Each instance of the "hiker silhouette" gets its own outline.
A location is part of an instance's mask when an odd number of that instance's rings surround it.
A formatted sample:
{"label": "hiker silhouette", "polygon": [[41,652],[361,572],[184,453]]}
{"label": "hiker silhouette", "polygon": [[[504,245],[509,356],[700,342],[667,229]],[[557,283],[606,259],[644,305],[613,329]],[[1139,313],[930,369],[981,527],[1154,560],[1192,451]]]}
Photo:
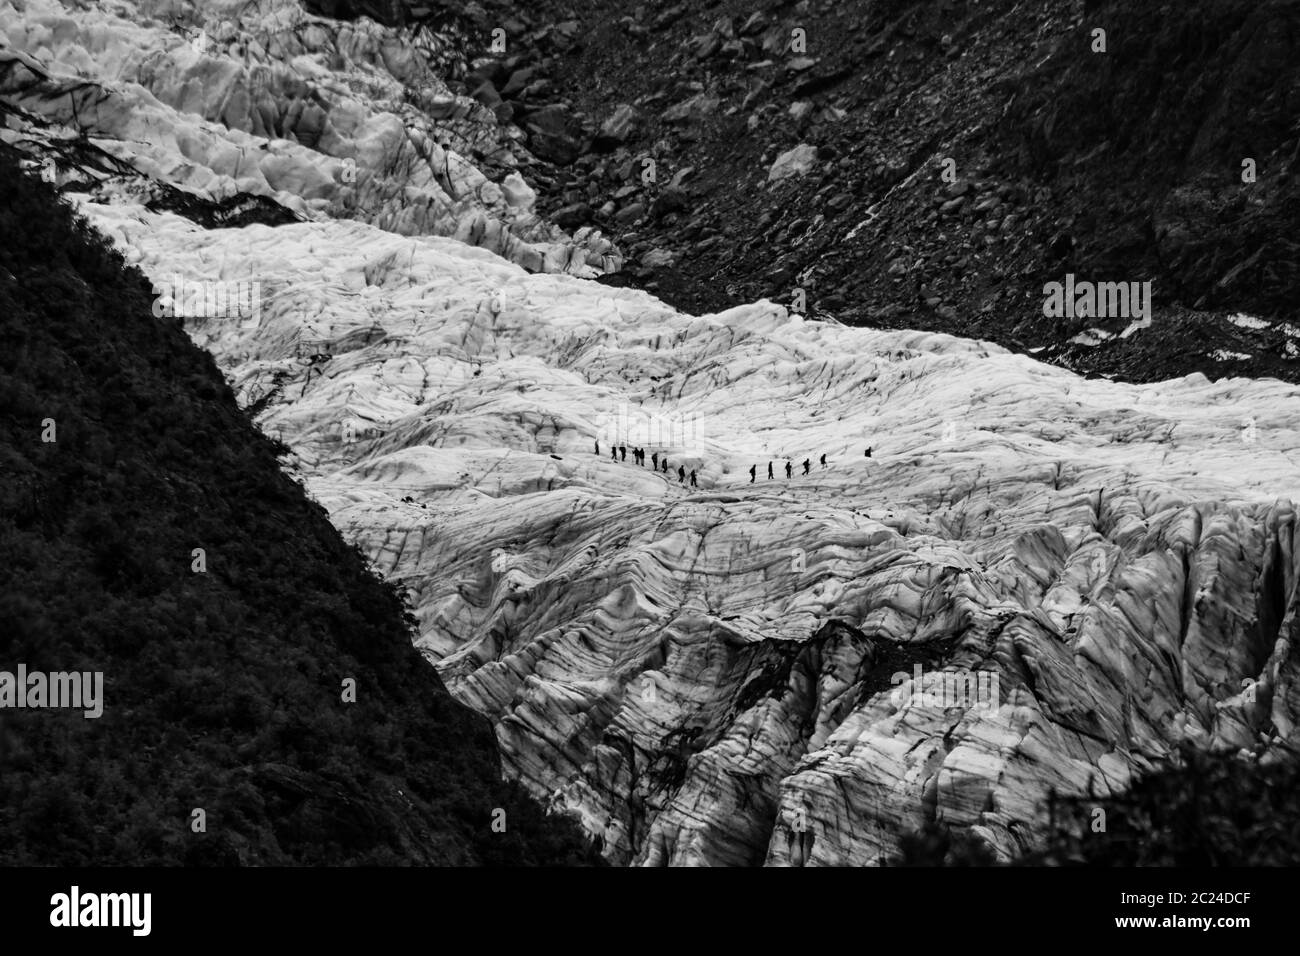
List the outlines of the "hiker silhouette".
{"label": "hiker silhouette", "polygon": [[595,442],[595,454],[598,455],[600,454],[600,449],[599,442],[597,439]]}
{"label": "hiker silhouette", "polygon": [[787,461],[785,464],[786,475],[788,479],[792,477],[792,465],[790,461]]}
{"label": "hiker silhouette", "polygon": [[822,467],[826,467],[826,455],[822,454],[820,458],[820,463]]}
{"label": "hiker silhouette", "polygon": [[679,466],[678,472],[679,476],[679,483],[684,483],[686,476],[686,472],[683,466]]}
{"label": "hiker silhouette", "polygon": [[690,481],[691,487],[698,487],[696,477],[696,472],[693,468],[690,473]]}
{"label": "hiker silhouette", "polygon": [[651,458],[652,462],[653,470],[658,471],[659,469],[659,456],[658,452],[653,452]]}
{"label": "hiker silhouette", "polygon": [[626,462],[627,450],[626,446],[620,446],[619,450],[621,454],[622,461]]}
{"label": "hiker silhouette", "polygon": [[809,472],[811,463],[809,459],[805,459],[802,464],[803,466],[803,474],[808,476]]}
{"label": "hiker silhouette", "polygon": [[872,458],[872,449],[869,445],[863,455],[867,458]]}
{"label": "hiker silhouette", "polygon": [[773,469],[773,464],[769,461],[767,468],[767,477],[770,481],[774,478]]}
{"label": "hiker silhouette", "polygon": [[755,481],[756,473],[756,465],[752,465],[749,471],[750,479],[750,483],[753,483]]}

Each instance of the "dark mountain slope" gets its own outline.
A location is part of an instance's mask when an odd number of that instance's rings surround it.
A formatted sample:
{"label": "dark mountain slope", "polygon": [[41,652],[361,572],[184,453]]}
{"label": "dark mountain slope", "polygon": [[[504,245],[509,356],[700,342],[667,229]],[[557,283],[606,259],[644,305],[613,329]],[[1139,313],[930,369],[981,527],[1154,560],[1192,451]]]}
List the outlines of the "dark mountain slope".
{"label": "dark mountain slope", "polygon": [[[452,21],[467,40],[452,83],[518,124],[539,161],[524,172],[540,192],[539,209],[567,228],[597,226],[630,254],[626,269],[601,281],[638,285],[691,312],[713,311],[764,296],[791,305],[802,288],[809,312],[853,324],[935,330],[989,339],[1082,372],[1146,381],[1195,372],[1300,379],[1300,332],[1292,307],[1300,293],[1300,247],[1292,233],[1299,211],[1300,4],[1292,0],[1203,0],[1154,4],[1139,0],[852,0],[649,2],[542,0],[525,8],[504,0],[465,5],[457,18],[443,3],[333,1],[332,7],[436,24]],[[1084,280],[1152,282],[1152,327],[1128,338],[1075,337],[1093,324],[1114,336],[1128,324],[1045,318],[1043,286],[1069,272]],[[800,144],[816,151],[805,173],[768,184],[776,157]],[[1239,310],[1270,320],[1268,326],[1244,327],[1227,319]],[[491,51],[492,30],[505,30],[505,52]],[[642,182],[644,159],[656,160],[655,183]],[[1254,160],[1254,182],[1242,182],[1245,159]],[[945,160],[952,160],[955,183],[941,178]]]}
{"label": "dark mountain slope", "polygon": [[[553,864],[586,860],[585,838],[499,780],[499,759],[488,723],[453,701],[410,641],[410,621],[400,600],[340,538],[323,513],[277,465],[280,447],[249,424],[209,355],[192,345],[175,320],[153,318],[150,284],[6,152],[0,156],[0,468],[0,671],[103,671],[103,715],[87,720],[80,710],[0,709],[0,862],[7,864]],[[205,549],[206,573],[192,571],[195,548]],[[346,678],[356,681],[356,703],[342,701]],[[206,813],[206,833],[191,828],[195,808]],[[495,809],[505,810],[505,833],[492,830]],[[54,420],[56,442],[41,441],[46,420]]]}

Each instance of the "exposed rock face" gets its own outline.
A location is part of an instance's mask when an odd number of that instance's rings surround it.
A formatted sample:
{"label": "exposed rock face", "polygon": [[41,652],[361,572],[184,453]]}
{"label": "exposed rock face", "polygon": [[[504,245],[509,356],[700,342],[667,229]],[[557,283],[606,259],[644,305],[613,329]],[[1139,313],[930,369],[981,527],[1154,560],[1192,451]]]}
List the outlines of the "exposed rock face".
{"label": "exposed rock face", "polygon": [[106,155],[90,176],[108,184],[129,183],[131,193],[160,183],[215,202],[237,196],[272,200],[303,219],[354,218],[403,235],[447,235],[490,250],[534,271],[563,271],[590,277],[617,268],[621,257],[609,242],[589,230],[577,241],[538,217],[529,203],[514,203],[466,157],[478,154],[497,166],[512,167],[522,134],[472,98],[454,95],[433,71],[438,37],[380,26],[366,19],[343,23],[309,15],[290,0],[256,5],[205,3],[201,11],[145,0],[100,8],[66,7],[52,0],[1,3],[0,102],[17,112],[3,138],[48,156],[67,148],[42,127],[51,122],[86,136]]}
{"label": "exposed rock face", "polygon": [[[1293,319],[1300,278],[1293,223],[1300,220],[1300,135],[1293,106],[1300,96],[1300,7],[1288,0],[1190,0],[1175,7],[1136,0],[958,0],[867,0],[771,5],[759,14],[744,0],[671,7],[536,0],[526,8],[536,24],[582,16],[585,43],[564,55],[534,62],[576,110],[604,119],[622,102],[638,108],[641,120],[604,162],[559,169],[541,207],[546,212],[590,201],[588,224],[625,236],[629,258],[641,247],[681,249],[671,267],[625,269],[620,278],[692,313],[712,312],[764,297],[856,326],[924,329],[978,337],[1071,369],[1134,381],[1157,381],[1198,371],[1212,378],[1263,375],[1300,382],[1300,331]],[[1153,282],[1154,326],[1133,332],[1043,315],[1043,286],[1066,275]],[[627,236],[617,215],[631,200],[626,161],[653,154],[661,181],[691,168],[689,211],[680,217],[648,217]],[[820,160],[805,173],[764,186],[776,157],[801,145],[818,147]],[[678,107],[706,92],[713,105],[687,123]],[[1267,323],[1244,329],[1230,319],[1242,311]],[[502,18],[509,0],[484,1]]]}
{"label": "exposed rock face", "polygon": [[[1296,467],[1300,391],[1276,381],[1181,379],[1148,387],[1087,380],[979,341],[806,322],[765,301],[704,317],[683,316],[644,293],[527,272],[484,249],[342,221],[212,231],[123,201],[84,208],[152,277],[264,283],[260,320],[186,319],[191,335],[214,352],[264,427],[294,448],[291,463],[340,529],[410,593],[420,624],[420,646],[456,695],[492,719],[509,771],[602,839],[610,861],[641,864],[866,865],[895,850],[901,833],[935,817],[982,837],[1005,859],[1040,832],[1047,791],[1111,793],[1185,741],[1231,750],[1298,742]],[[912,692],[916,664],[924,670],[996,675],[997,702],[938,703]],[[608,457],[618,442],[667,456],[668,472]]]}

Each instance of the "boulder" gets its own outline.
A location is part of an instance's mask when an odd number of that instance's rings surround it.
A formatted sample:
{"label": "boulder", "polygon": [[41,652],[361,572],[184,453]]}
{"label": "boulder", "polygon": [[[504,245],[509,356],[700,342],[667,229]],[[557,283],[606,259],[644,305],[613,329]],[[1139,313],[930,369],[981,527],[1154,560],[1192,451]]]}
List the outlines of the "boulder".
{"label": "boulder", "polygon": [[529,149],[541,159],[562,166],[572,164],[582,152],[578,136],[580,130],[569,108],[561,104],[553,104],[530,113],[523,119],[523,128],[528,134]]}
{"label": "boulder", "polygon": [[615,150],[629,138],[636,124],[637,114],[634,108],[629,104],[620,104],[611,116],[606,119],[602,124],[595,140],[595,149],[607,152]]}
{"label": "boulder", "polygon": [[768,171],[767,181],[771,183],[798,176],[804,176],[812,170],[818,161],[818,153],[816,147],[806,144],[801,144],[779,155]]}

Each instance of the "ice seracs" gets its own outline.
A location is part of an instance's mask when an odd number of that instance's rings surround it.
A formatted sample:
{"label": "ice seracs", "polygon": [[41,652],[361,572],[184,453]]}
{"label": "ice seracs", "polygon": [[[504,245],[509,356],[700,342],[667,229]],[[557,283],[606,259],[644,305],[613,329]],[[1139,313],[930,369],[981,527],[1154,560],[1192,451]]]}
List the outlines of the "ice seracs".
{"label": "ice seracs", "polygon": [[452,95],[410,32],[383,27],[365,18],[346,23],[312,16],[291,0],[270,0],[256,4],[216,3],[174,10],[174,30],[153,16],[151,3],[64,6],[56,0],[0,1],[0,99],[14,111],[0,138],[42,156],[61,145],[48,124],[85,137],[105,156],[80,174],[105,190],[135,194],[163,185],[208,202],[240,196],[264,197],[304,219],[355,218],[401,234],[445,234],[491,250],[530,269],[593,276],[616,269],[622,258],[610,242],[591,229],[575,239],[540,218],[533,209],[534,194],[516,171],[493,183],[467,157],[477,153],[502,166],[515,166],[520,134],[470,98]]}

